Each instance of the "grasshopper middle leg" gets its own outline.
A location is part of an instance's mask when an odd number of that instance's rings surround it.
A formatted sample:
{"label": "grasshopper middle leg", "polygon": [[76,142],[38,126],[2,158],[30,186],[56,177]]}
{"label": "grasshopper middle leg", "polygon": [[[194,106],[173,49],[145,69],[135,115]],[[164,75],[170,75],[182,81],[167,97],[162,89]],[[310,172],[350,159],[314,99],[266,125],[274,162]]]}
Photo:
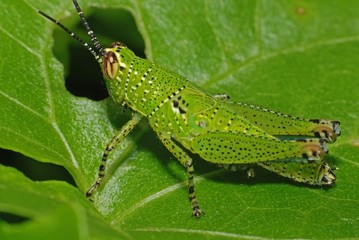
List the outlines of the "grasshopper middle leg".
{"label": "grasshopper middle leg", "polygon": [[160,139],[162,142],[171,153],[179,160],[182,165],[186,167],[187,170],[188,184],[189,200],[191,201],[192,209],[193,209],[192,216],[196,218],[198,218],[204,213],[200,208],[198,202],[198,201],[195,195],[194,181],[193,179],[194,175],[194,170],[192,158],[181,148],[172,140],[170,136],[164,135],[163,136],[160,132],[158,135]]}

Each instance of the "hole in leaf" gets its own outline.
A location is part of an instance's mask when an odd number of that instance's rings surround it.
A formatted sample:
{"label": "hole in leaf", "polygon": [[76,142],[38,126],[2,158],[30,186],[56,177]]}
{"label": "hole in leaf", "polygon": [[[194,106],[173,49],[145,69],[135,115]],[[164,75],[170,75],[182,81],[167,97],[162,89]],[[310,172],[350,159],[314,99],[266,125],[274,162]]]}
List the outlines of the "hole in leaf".
{"label": "hole in leaf", "polygon": [[7,150],[0,149],[0,154],[1,158],[0,160],[0,164],[7,166],[13,167],[20,171],[26,176],[32,180],[39,181],[52,180],[56,180],[65,181],[75,186],[76,186],[75,182],[72,177],[67,170],[63,167],[58,165],[36,161],[19,153]]}
{"label": "hole in leaf", "polygon": [[[104,83],[100,66],[88,50],[74,39],[57,27],[54,34],[55,42],[54,53],[57,58],[65,65],[66,87],[73,95],[84,97],[95,100],[101,100],[109,96]],[[85,9],[84,13],[91,27],[101,43],[102,47],[108,47],[113,42],[118,41],[122,42],[140,57],[145,57],[144,50],[144,42],[136,26],[134,19],[131,14],[127,11],[119,9],[95,9],[91,14],[91,9]],[[75,11],[70,21],[76,20],[76,26],[71,25],[67,20],[61,21],[65,25],[82,39],[91,45],[90,40]]]}

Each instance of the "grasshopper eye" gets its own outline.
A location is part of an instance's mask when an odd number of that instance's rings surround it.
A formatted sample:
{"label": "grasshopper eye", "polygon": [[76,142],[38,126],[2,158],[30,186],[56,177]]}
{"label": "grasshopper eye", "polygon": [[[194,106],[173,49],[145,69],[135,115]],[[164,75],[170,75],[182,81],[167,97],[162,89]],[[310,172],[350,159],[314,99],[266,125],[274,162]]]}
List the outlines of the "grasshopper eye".
{"label": "grasshopper eye", "polygon": [[115,79],[118,73],[119,67],[119,63],[116,56],[114,52],[107,52],[103,60],[103,72],[106,77],[107,78],[113,80],[111,79]]}

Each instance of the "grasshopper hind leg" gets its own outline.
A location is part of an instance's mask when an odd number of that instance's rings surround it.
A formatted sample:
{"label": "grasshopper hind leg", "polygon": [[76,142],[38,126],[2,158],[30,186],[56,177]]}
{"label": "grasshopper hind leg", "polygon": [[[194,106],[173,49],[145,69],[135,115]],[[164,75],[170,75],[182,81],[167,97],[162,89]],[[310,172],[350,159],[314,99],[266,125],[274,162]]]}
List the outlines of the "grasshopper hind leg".
{"label": "grasshopper hind leg", "polygon": [[266,136],[260,136],[247,134],[240,132],[215,131],[205,133],[194,138],[190,147],[204,159],[211,162],[221,164],[254,164],[260,162],[275,161],[289,159],[302,159],[305,161],[321,161],[328,152],[325,142],[325,140],[314,138],[299,140],[281,140]]}
{"label": "grasshopper hind leg", "polygon": [[330,186],[334,184],[336,179],[334,172],[335,168],[330,167],[326,162],[322,161],[316,161],[310,162],[306,161],[298,162],[287,160],[282,161],[272,162],[268,162],[256,163],[260,166],[266,169],[276,173],[280,175],[294,180],[295,181],[312,185],[325,186]]}
{"label": "grasshopper hind leg", "polygon": [[[248,178],[256,176],[252,165],[257,165],[265,169],[276,173],[281,176],[289,178],[295,181],[312,185],[325,186],[330,186],[334,184],[336,179],[334,172],[335,168],[323,161],[324,156],[328,153],[324,140],[319,140],[319,141],[305,145],[302,152],[302,158],[298,157],[286,159],[282,159],[271,161],[258,162],[253,164],[219,164],[219,166],[232,171],[242,170],[246,172]],[[306,143],[308,140],[298,140],[296,141]]]}
{"label": "grasshopper hind leg", "polygon": [[336,141],[337,137],[339,137],[341,134],[340,122],[338,121],[333,121],[317,119],[309,119],[308,121],[314,124],[316,124],[316,126],[314,126],[312,130],[314,134],[316,137],[325,139],[329,142],[331,143]]}
{"label": "grasshopper hind leg", "polygon": [[204,159],[208,161],[232,168],[231,165],[242,165],[247,166],[251,164],[256,164],[266,169],[299,182],[304,182],[314,185],[331,185],[335,180],[335,176],[332,169],[323,160],[328,151],[325,139],[312,138],[297,140],[282,140],[261,136],[249,135],[237,132],[232,132],[218,131],[216,132],[209,132],[196,137],[193,142],[191,148]]}

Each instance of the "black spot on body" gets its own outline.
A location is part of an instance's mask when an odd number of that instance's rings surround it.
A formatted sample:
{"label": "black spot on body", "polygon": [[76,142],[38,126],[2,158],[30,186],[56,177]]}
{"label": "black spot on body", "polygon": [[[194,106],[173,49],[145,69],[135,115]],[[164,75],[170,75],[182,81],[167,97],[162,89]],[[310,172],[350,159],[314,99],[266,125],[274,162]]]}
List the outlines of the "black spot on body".
{"label": "black spot on body", "polygon": [[319,124],[320,123],[320,119],[311,119],[308,121]]}
{"label": "black spot on body", "polygon": [[180,114],[185,114],[186,112],[187,111],[183,110],[180,106],[179,109]]}

